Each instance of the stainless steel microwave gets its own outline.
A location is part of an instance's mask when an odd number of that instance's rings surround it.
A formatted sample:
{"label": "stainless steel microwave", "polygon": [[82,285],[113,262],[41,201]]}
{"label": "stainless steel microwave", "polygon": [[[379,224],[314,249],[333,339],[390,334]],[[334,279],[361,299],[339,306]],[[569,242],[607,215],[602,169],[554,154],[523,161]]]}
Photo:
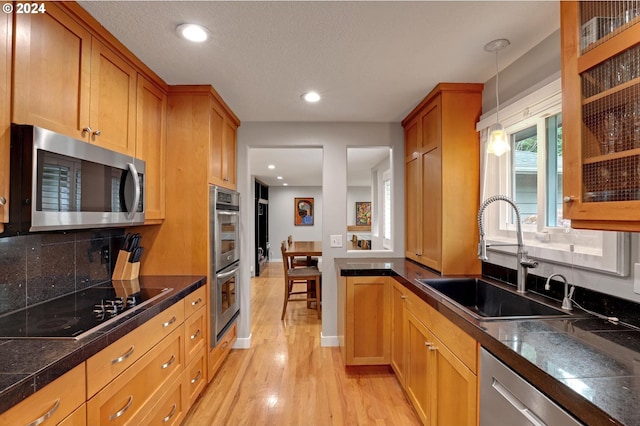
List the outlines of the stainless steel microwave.
{"label": "stainless steel microwave", "polygon": [[5,235],[14,235],[28,232],[128,226],[142,224],[145,218],[145,161],[112,151],[35,126],[12,124],[11,131],[9,224],[5,228]]}

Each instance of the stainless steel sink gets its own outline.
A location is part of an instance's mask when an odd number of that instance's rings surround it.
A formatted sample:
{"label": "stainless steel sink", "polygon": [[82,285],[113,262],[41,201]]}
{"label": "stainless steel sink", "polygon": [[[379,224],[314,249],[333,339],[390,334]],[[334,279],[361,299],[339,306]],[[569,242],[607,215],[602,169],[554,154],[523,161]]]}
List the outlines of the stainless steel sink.
{"label": "stainless steel sink", "polygon": [[419,279],[418,282],[431,288],[442,295],[444,299],[448,300],[461,308],[473,317],[483,320],[542,318],[571,317],[573,313],[558,309],[526,296],[507,289],[478,278],[440,278],[438,279]]}

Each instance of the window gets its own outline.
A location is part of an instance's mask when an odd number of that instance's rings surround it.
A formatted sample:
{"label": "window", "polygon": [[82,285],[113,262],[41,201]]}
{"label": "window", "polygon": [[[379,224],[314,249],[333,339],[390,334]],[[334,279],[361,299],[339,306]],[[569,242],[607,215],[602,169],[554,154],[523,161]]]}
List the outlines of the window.
{"label": "window", "polygon": [[[500,110],[501,121],[510,137],[511,149],[510,154],[499,157],[485,154],[483,164],[483,187],[482,200],[496,194],[507,194],[514,200],[520,209],[526,248],[530,256],[553,263],[569,264],[578,267],[597,270],[620,275],[628,274],[628,260],[629,247],[628,234],[621,233],[571,229],[569,220],[563,218],[562,120],[560,82],[550,84]],[[515,213],[507,203],[493,203],[485,212],[486,236],[490,243],[514,243],[516,238]],[[495,122],[495,115],[483,116],[478,126],[483,140],[486,140],[486,128]],[[489,257],[491,252],[515,253],[515,247],[495,246],[489,249]]]}
{"label": "window", "polygon": [[384,217],[383,228],[383,240],[390,242],[391,236],[391,181],[389,177],[386,177],[383,182],[383,207],[384,205],[383,213]]}

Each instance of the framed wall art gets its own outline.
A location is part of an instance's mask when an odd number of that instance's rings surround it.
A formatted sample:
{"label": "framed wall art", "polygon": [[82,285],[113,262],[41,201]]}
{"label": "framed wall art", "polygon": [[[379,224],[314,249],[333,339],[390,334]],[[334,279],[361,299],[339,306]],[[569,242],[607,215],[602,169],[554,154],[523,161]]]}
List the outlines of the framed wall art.
{"label": "framed wall art", "polygon": [[314,226],[314,198],[294,198],[294,224],[297,226]]}
{"label": "framed wall art", "polygon": [[355,226],[371,226],[371,202],[356,202],[356,221]]}

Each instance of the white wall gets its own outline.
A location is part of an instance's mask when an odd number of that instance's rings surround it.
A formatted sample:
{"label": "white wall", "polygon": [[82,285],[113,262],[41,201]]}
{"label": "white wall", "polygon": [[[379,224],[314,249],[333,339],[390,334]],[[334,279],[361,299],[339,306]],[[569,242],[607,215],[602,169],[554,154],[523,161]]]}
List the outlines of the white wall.
{"label": "white wall", "polygon": [[[333,259],[337,257],[404,257],[404,139],[403,130],[400,123],[385,123],[265,122],[243,122],[238,130],[238,189],[246,200],[251,197],[253,181],[248,165],[249,151],[252,147],[314,147],[323,149],[322,210],[316,209],[316,217],[322,216],[323,266],[323,293],[322,346],[337,346],[337,282]],[[389,146],[393,147],[392,160],[394,173],[393,182],[394,252],[378,252],[372,251],[350,252],[347,256],[346,247],[330,248],[330,235],[339,234],[346,240],[347,196],[347,150],[348,146]],[[241,251],[245,266],[241,272],[240,279],[243,290],[241,297],[241,312],[238,329],[239,339],[245,342],[250,341],[250,275],[249,268],[252,264],[254,255],[254,203],[244,203],[241,218],[242,245]]]}
{"label": "white wall", "polygon": [[[322,240],[322,214],[322,192],[322,187],[297,187],[293,186],[281,187],[269,186],[269,241],[271,245],[270,259],[273,261],[282,261],[280,246],[282,241],[287,239],[288,235],[292,236],[293,240],[316,241]],[[314,198],[314,225],[298,226],[294,225],[294,201],[295,197]]]}

